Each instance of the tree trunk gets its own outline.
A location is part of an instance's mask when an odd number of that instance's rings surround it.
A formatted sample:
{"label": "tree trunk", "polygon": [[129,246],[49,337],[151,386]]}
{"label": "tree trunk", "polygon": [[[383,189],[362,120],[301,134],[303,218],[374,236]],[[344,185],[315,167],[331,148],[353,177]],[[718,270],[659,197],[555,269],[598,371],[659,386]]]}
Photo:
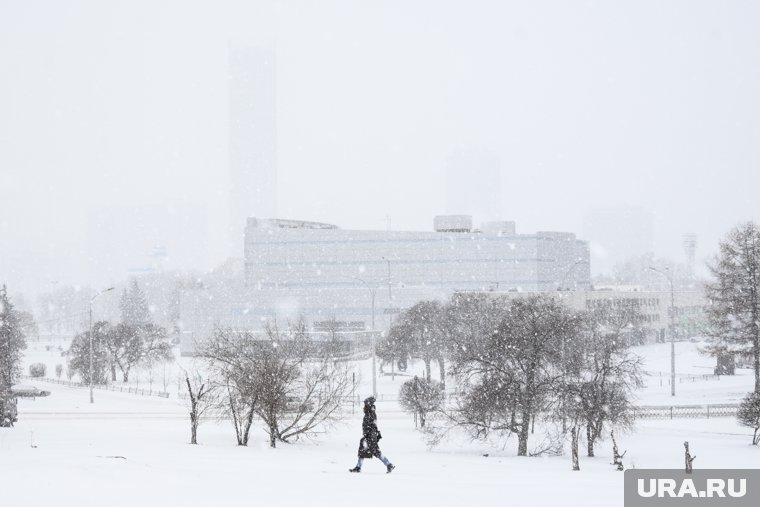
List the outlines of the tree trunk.
{"label": "tree trunk", "polygon": [[249,439],[250,430],[252,426],[252,424],[254,413],[254,408],[255,404],[252,404],[250,409],[246,417],[245,425],[243,431],[242,439],[243,443],[242,445],[247,446]]}
{"label": "tree trunk", "polygon": [[197,401],[193,394],[190,390],[191,402],[191,409],[190,413],[191,427],[191,444],[197,444],[197,430],[198,422],[197,405]]}
{"label": "tree trunk", "polygon": [[531,416],[528,411],[523,411],[522,415],[522,419],[520,425],[520,431],[518,435],[518,456],[527,456],[528,439],[529,437]]}
{"label": "tree trunk", "polygon": [[198,426],[197,419],[191,412],[191,444],[197,444],[197,428]]}
{"label": "tree trunk", "polygon": [[753,353],[754,365],[755,385],[754,389],[756,393],[760,393],[760,337],[756,335],[754,341]]}
{"label": "tree trunk", "polygon": [[270,425],[269,428],[270,443],[270,447],[275,448],[276,448],[276,443],[277,437],[276,433],[277,433],[276,429],[277,428]]}
{"label": "tree trunk", "polygon": [[123,375],[123,381],[124,383],[128,383],[129,379],[129,369],[126,369],[122,371]]}
{"label": "tree trunk", "polygon": [[425,366],[425,374],[427,381],[431,381],[431,361],[430,359],[426,359],[424,360]]}
{"label": "tree trunk", "polygon": [[111,370],[111,376],[112,382],[116,382],[117,378],[116,369],[116,365],[112,363],[110,366]]}
{"label": "tree trunk", "polygon": [[596,437],[596,432],[592,428],[591,424],[586,424],[587,446],[587,457],[594,457],[594,445]]}
{"label": "tree trunk", "polygon": [[611,431],[610,435],[613,443],[613,462],[612,464],[616,466],[617,471],[624,471],[624,466],[622,460],[627,451],[624,451],[623,455],[619,455],[619,451],[614,435],[614,431]]}
{"label": "tree trunk", "polygon": [[445,381],[446,375],[445,366],[445,362],[444,358],[440,357],[438,360],[441,384],[443,389],[445,389]]}
{"label": "tree trunk", "polygon": [[578,425],[574,425],[571,429],[571,443],[572,463],[572,467],[573,471],[580,471],[579,460],[579,453],[578,449],[579,443],[579,437],[580,429]]}
{"label": "tree trunk", "polygon": [[419,411],[419,414],[420,428],[424,428],[425,426],[425,419],[426,415],[424,411]]}
{"label": "tree trunk", "polygon": [[688,441],[684,442],[685,452],[685,474],[691,474],[693,470],[693,466],[692,464],[696,456],[692,457],[689,450],[689,446]]}
{"label": "tree trunk", "polygon": [[185,378],[187,387],[191,402],[190,418],[191,422],[191,444],[197,444],[197,429],[199,422],[199,416],[198,411],[199,399],[203,394],[204,385],[201,385],[197,393],[194,393],[190,381],[189,376],[186,374]]}

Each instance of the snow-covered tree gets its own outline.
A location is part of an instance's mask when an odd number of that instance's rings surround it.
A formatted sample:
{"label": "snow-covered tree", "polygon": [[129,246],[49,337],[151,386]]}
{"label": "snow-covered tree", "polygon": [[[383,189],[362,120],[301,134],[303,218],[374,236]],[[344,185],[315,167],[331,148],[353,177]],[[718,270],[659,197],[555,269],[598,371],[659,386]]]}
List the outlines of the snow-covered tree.
{"label": "snow-covered tree", "polygon": [[129,288],[124,290],[119,304],[121,312],[121,322],[116,326],[110,329],[105,338],[104,345],[109,355],[112,381],[116,381],[116,368],[121,372],[123,381],[128,383],[130,372],[137,366],[143,364],[150,368],[156,363],[172,360],[171,344],[168,339],[165,328],[153,324],[147,298],[135,279]]}
{"label": "snow-covered tree", "polygon": [[190,444],[197,444],[197,430],[202,417],[214,406],[216,399],[216,387],[209,378],[202,377],[200,373],[196,372],[192,374],[185,371],[185,381],[189,397],[190,407],[191,439]]}
{"label": "snow-covered tree", "polygon": [[604,433],[606,425],[627,427],[632,423],[633,407],[631,401],[633,391],[641,386],[641,359],[630,351],[630,341],[627,336],[641,321],[640,309],[634,304],[630,305],[602,306],[586,314],[586,326],[577,343],[572,344],[573,354],[567,355],[570,362],[567,368],[578,368],[579,385],[572,389],[574,395],[578,397],[578,402],[586,432],[587,456],[594,456],[594,444]]}
{"label": "snow-covered tree", "polygon": [[133,280],[131,286],[123,291],[119,305],[121,313],[121,323],[132,326],[140,326],[152,322],[150,310],[146,296],[139,286],[137,280]]}
{"label": "snow-covered tree", "polygon": [[445,322],[444,307],[437,301],[420,301],[401,313],[399,317],[389,331],[385,340],[379,348],[383,360],[402,360],[408,357],[422,360],[425,366],[425,379],[431,381],[431,365],[434,360],[438,363],[441,382],[445,382],[445,359],[447,352],[446,334],[444,330]]}
{"label": "snow-covered tree", "polygon": [[67,353],[69,371],[78,374],[83,383],[89,383],[90,375],[90,337],[92,331],[92,348],[93,384],[105,384],[107,380],[107,373],[110,362],[108,351],[105,346],[112,331],[111,325],[103,320],[94,323],[92,330],[80,333],[75,336]]}
{"label": "snow-covered tree", "polygon": [[23,351],[26,347],[25,333],[22,328],[19,316],[8,296],[6,287],[4,284],[0,289],[0,389],[8,389],[16,380],[20,372],[20,363]]}
{"label": "snow-covered tree", "polygon": [[[487,299],[481,298],[471,301],[480,307],[479,315],[488,326],[477,325],[469,333],[455,333],[452,351],[452,370],[459,381],[457,398],[458,402],[454,417],[459,425],[469,428],[476,437],[483,437],[494,431],[513,433],[518,437],[518,456],[528,455],[528,440],[533,419],[546,409],[561,385],[563,341],[571,341],[580,332],[581,318],[552,297],[541,295],[515,299],[501,298]],[[468,312],[474,309],[468,304]]]}
{"label": "snow-covered tree", "polygon": [[395,364],[399,364],[402,370],[406,368],[405,366],[411,358],[412,350],[412,333],[407,327],[406,323],[398,319],[396,323],[392,326],[380,341],[376,344],[376,354],[383,361]]}
{"label": "snow-covered tree", "polygon": [[743,399],[741,404],[737,413],[737,419],[741,425],[752,428],[754,432],[752,441],[753,445],[758,445],[760,442],[760,393],[753,392],[750,393]]}
{"label": "snow-covered tree", "polygon": [[706,292],[709,302],[706,311],[709,324],[710,345],[709,350],[715,356],[740,353],[752,356],[755,377],[754,392],[760,393],[760,230],[754,222],[748,222],[735,227],[720,244],[720,250],[718,255],[709,267],[713,278],[706,286]]}
{"label": "snow-covered tree", "polygon": [[414,378],[403,383],[399,391],[399,403],[404,410],[415,415],[419,420],[421,428],[425,428],[426,420],[428,414],[441,408],[444,401],[444,392],[442,384],[438,382],[425,379],[421,379],[416,376]]}
{"label": "snow-covered tree", "polygon": [[270,447],[276,447],[277,442],[288,442],[314,433],[317,428],[326,426],[338,418],[342,402],[352,389],[351,376],[345,363],[334,361],[330,358],[314,359],[314,350],[303,322],[299,321],[285,330],[280,330],[275,323],[266,325],[265,336],[256,336],[250,333],[219,329],[212,338],[200,345],[200,355],[208,361],[227,390],[227,410],[235,425],[239,445],[246,445],[254,413],[261,419],[269,436]]}

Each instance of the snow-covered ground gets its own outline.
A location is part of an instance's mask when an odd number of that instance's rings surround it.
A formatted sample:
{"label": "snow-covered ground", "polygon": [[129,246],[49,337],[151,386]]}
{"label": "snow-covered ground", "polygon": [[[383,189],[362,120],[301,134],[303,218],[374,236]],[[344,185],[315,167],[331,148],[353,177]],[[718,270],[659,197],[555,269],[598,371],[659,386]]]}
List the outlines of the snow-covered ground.
{"label": "snow-covered ground", "polygon": [[[230,422],[206,421],[199,427],[199,446],[189,445],[189,426],[183,401],[96,390],[94,405],[89,403],[88,390],[35,381],[36,386],[52,391],[51,397],[19,401],[20,420],[14,429],[0,429],[0,486],[4,505],[212,506],[229,504],[290,506],[519,505],[560,505],[608,506],[623,505],[623,475],[611,467],[611,442],[600,443],[596,458],[581,458],[581,472],[572,472],[569,457],[516,458],[514,439],[497,446],[455,438],[429,450],[410,417],[399,410],[396,401],[378,402],[378,423],[384,437],[380,447],[398,468],[389,476],[378,460],[366,462],[362,474],[349,474],[346,470],[355,464],[355,453],[362,426],[359,408],[342,423],[313,442],[306,441],[269,449],[263,430],[255,428],[249,448],[236,447]],[[719,419],[681,419],[640,422],[632,432],[617,437],[621,449],[627,449],[624,464],[641,468],[679,468],[683,462],[683,440],[689,440],[697,468],[758,468],[760,449],[750,445],[750,431],[729,418]],[[657,376],[647,378],[647,387],[639,393],[639,404],[715,403],[738,400],[752,385],[751,371],[739,370],[740,376],[677,384],[676,400],[671,399],[667,378],[661,387]],[[679,343],[677,361],[678,373],[709,373],[710,359],[698,355],[695,344]],[[669,371],[669,344],[640,347],[649,371]],[[404,377],[383,376],[377,386],[384,399],[394,399]],[[369,393],[370,365],[367,360],[360,365],[363,379],[359,395]],[[31,346],[26,362],[40,361],[47,351],[37,355]]]}

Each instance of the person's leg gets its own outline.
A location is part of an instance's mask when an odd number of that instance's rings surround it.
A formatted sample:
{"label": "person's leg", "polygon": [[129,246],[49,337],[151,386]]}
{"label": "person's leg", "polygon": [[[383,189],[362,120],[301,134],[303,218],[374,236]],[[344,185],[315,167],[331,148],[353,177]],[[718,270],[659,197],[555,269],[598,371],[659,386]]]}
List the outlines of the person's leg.
{"label": "person's leg", "polygon": [[359,457],[357,463],[357,465],[353,468],[348,470],[351,472],[360,472],[363,462],[363,458],[361,457]]}
{"label": "person's leg", "polygon": [[377,457],[385,464],[387,471],[387,473],[391,473],[392,471],[395,467],[389,460],[389,459],[381,454]]}

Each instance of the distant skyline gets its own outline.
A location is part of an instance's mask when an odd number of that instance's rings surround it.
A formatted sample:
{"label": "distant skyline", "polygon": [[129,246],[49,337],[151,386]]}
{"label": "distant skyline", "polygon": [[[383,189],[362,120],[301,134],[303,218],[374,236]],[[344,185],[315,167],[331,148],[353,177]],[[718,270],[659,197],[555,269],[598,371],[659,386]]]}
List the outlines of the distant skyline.
{"label": "distant skyline", "polygon": [[462,146],[483,147],[500,160],[501,219],[515,221],[521,234],[546,229],[582,233],[583,217],[594,210],[620,206],[638,207],[653,214],[655,255],[684,260],[683,233],[698,235],[697,264],[717,251],[717,243],[737,222],[760,218],[757,190],[760,186],[760,56],[760,4],[745,1],[529,2],[391,0],[379,3],[327,0],[320,2],[187,2],[178,0],[118,2],[42,0],[38,2],[0,2],[0,281],[16,292],[45,291],[50,281],[92,283],[85,263],[88,213],[101,207],[203,205],[208,209],[210,263],[222,263],[227,253],[229,210],[229,48],[276,42],[278,217],[329,222],[347,228],[406,230],[431,230],[433,215],[446,213],[446,167],[450,153]]}

